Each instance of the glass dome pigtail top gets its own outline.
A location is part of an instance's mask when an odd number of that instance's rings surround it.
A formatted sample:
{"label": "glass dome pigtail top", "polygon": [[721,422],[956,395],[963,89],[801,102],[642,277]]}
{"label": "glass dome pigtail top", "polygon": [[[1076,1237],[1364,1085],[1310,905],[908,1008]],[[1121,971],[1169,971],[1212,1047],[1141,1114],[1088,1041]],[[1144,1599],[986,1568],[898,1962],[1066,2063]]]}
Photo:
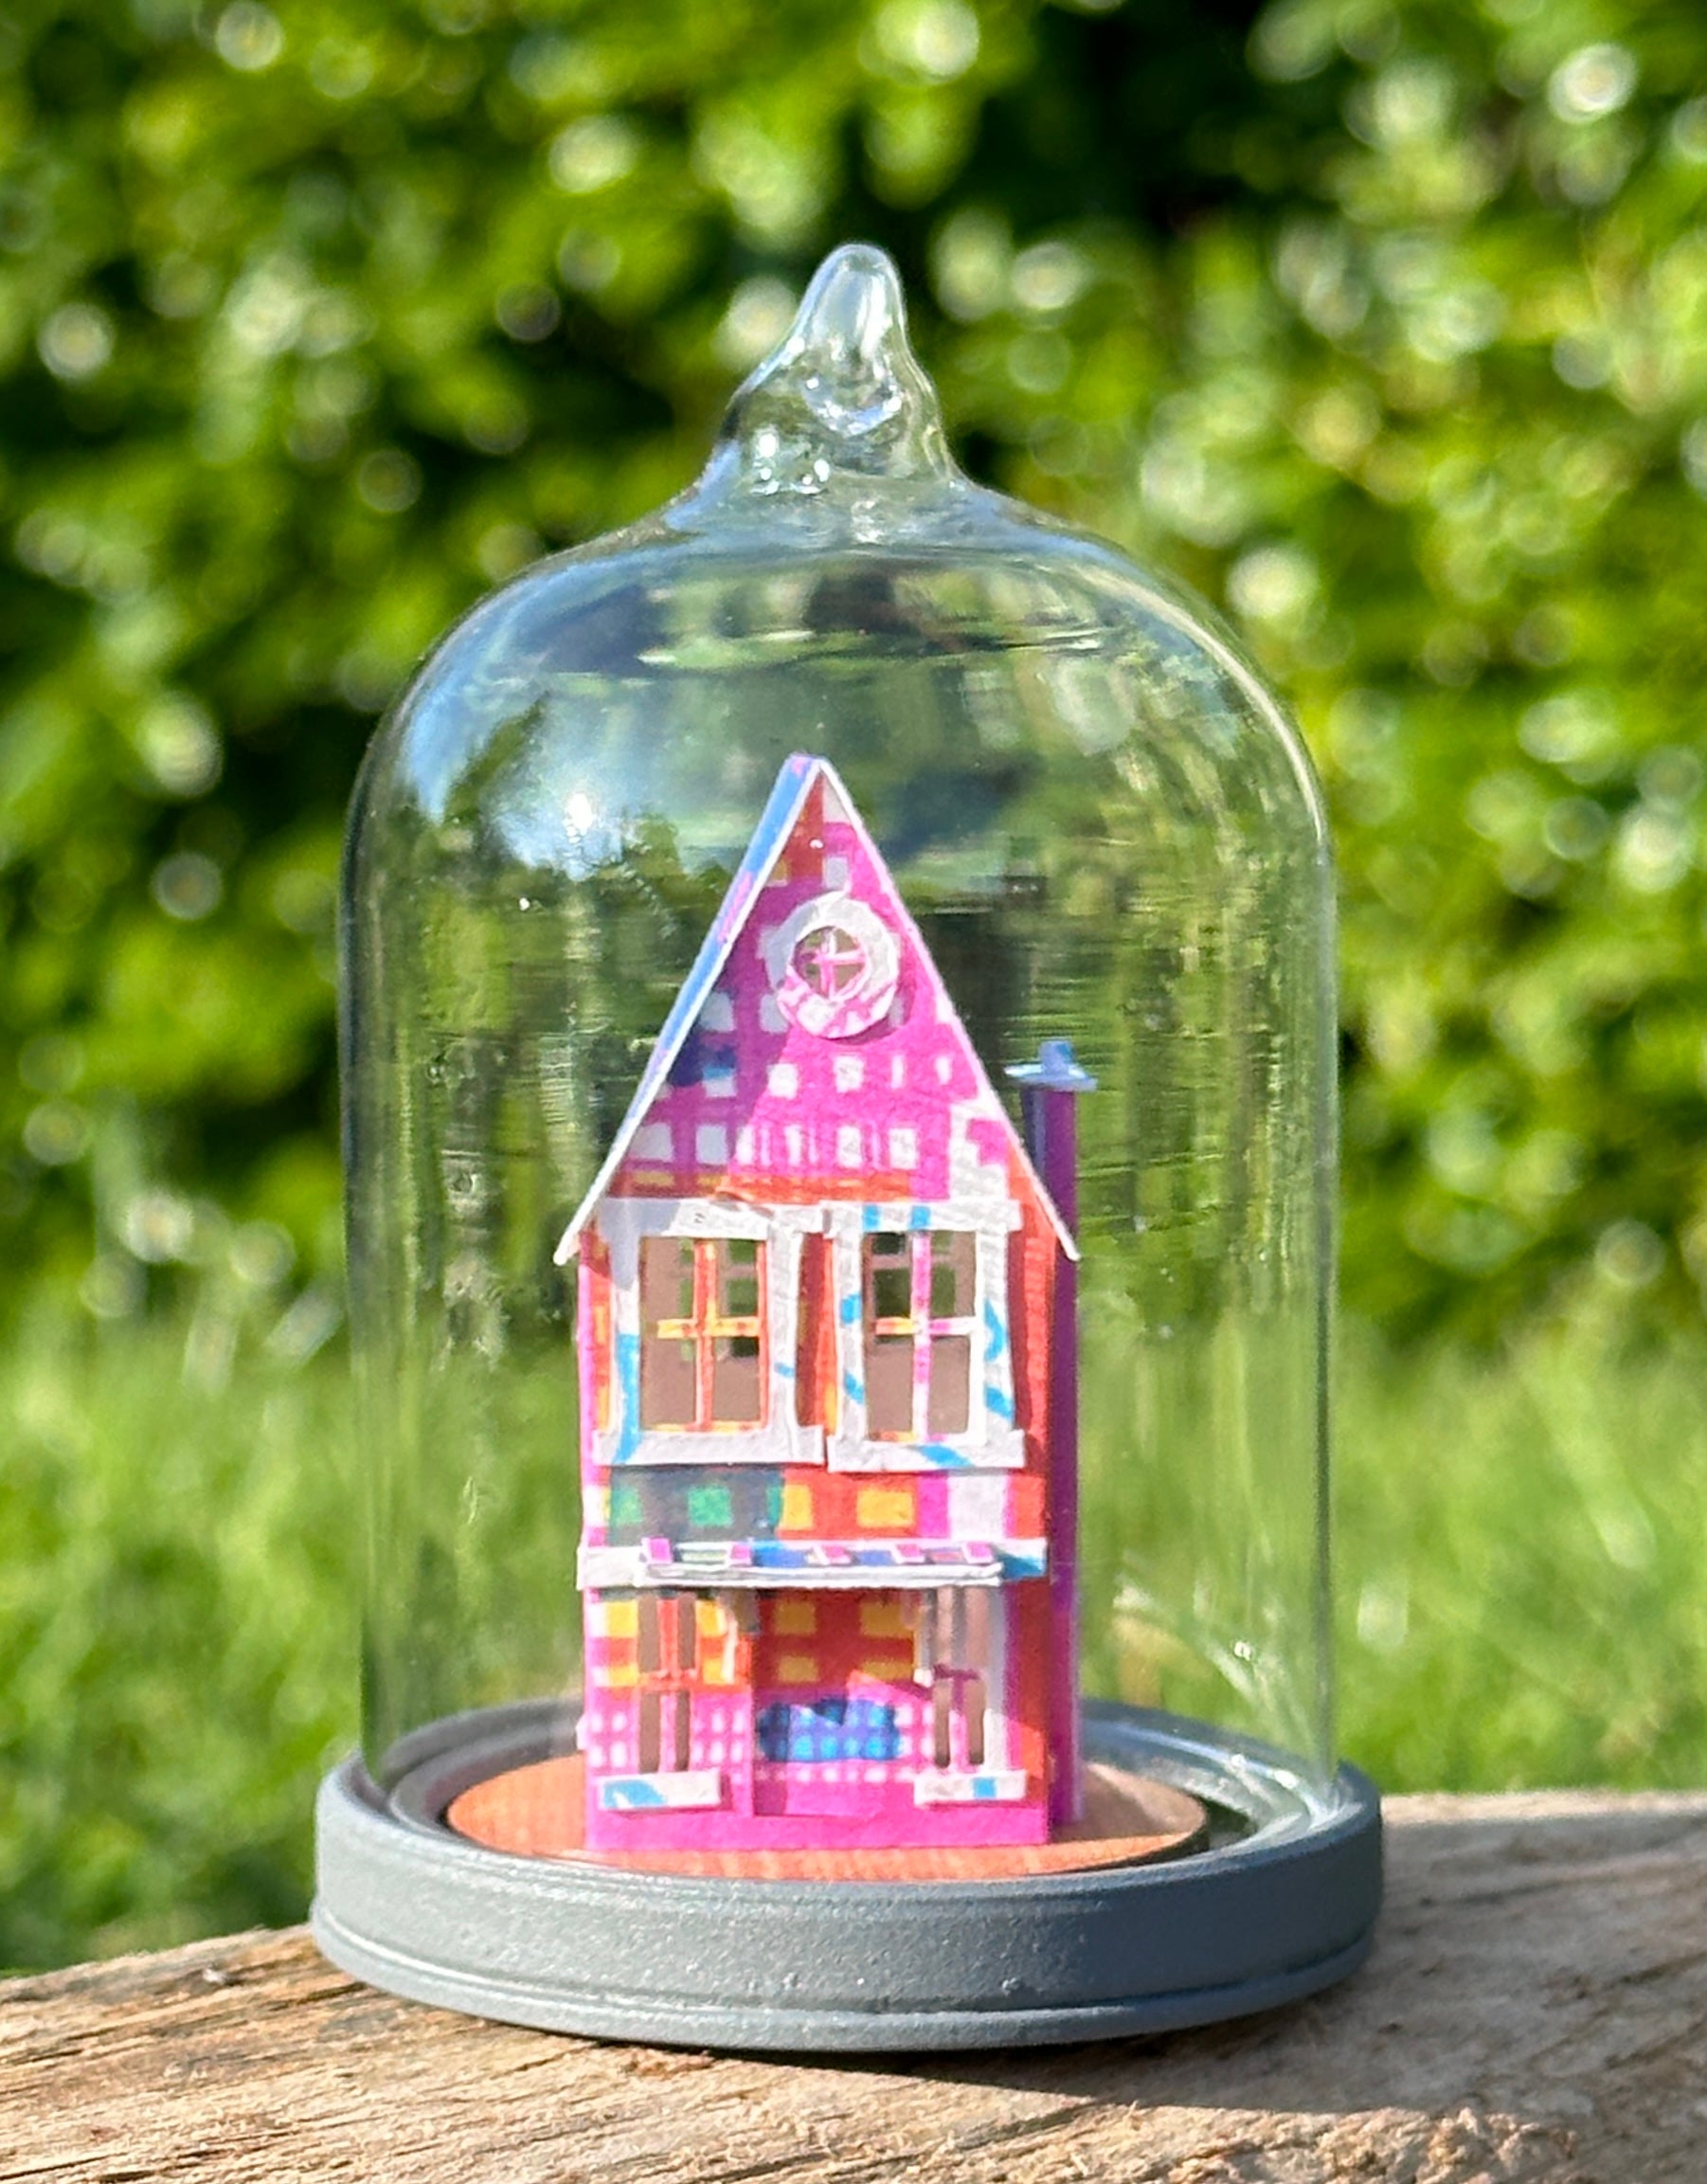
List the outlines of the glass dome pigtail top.
{"label": "glass dome pigtail top", "polygon": [[736,392],[726,417],[704,485],[766,498],[781,496],[813,498],[834,488],[837,476],[856,479],[923,479],[965,483],[948,453],[938,396],[908,343],[905,302],[895,266],[886,252],[871,245],[852,243],[832,252],[813,278],[787,335]]}

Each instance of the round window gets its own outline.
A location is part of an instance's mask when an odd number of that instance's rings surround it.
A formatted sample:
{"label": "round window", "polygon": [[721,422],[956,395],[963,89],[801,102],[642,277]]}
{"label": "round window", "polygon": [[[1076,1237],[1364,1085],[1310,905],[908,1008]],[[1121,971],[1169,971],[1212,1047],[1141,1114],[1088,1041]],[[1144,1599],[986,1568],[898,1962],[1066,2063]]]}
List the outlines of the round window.
{"label": "round window", "polygon": [[899,974],[899,951],[894,935],[870,907],[844,893],[821,896],[800,906],[769,941],[767,962],[778,1004],[788,1020],[820,1038],[846,1038],[867,1030],[883,1017],[893,1000]]}

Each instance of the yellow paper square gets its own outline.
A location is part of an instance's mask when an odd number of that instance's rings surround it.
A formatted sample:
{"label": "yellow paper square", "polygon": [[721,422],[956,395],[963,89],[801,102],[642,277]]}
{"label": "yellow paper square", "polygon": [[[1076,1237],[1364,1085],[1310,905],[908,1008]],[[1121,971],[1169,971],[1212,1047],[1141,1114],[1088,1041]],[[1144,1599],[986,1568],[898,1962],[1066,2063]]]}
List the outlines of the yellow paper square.
{"label": "yellow paper square", "polygon": [[778,1599],[773,1610],[773,1630],[778,1636],[812,1636],[817,1633],[817,1602],[809,1598],[785,1598]]}
{"label": "yellow paper square", "polygon": [[805,1531],[811,1529],[813,1523],[813,1498],[811,1489],[800,1483],[787,1483],[782,1488],[779,1529],[785,1531]]}
{"label": "yellow paper square", "polygon": [[856,1521],[861,1529],[888,1529],[911,1526],[916,1522],[916,1506],[914,1492],[910,1487],[883,1486],[861,1489],[856,1497]]}
{"label": "yellow paper square", "polygon": [[778,1682],[786,1685],[807,1685],[818,1682],[818,1664],[816,1655],[794,1653],[780,1655],[777,1667]]}
{"label": "yellow paper square", "polygon": [[859,1629],[863,1636],[880,1638],[904,1638],[909,1635],[901,1601],[893,1598],[861,1600],[859,1607]]}

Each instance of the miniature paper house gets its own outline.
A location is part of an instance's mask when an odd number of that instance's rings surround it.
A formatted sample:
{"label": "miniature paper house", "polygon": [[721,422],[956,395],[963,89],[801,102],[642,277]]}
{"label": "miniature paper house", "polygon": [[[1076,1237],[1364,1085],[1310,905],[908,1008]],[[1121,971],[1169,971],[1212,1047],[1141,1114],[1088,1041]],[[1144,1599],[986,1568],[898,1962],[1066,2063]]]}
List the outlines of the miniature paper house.
{"label": "miniature paper house", "polygon": [[1039,1843],[1072,1798],[1071,1679],[1057,1674],[1072,1618],[1051,1614],[1051,1572],[1069,1578],[1070,1375],[1051,1374],[1051,1333],[1074,1244],[997,1095],[872,839],[826,761],[788,760],[595,1182],[564,1236],[558,1258],[578,1254],[584,1526],[579,1564],[586,1634],[586,1843],[596,1850]]}

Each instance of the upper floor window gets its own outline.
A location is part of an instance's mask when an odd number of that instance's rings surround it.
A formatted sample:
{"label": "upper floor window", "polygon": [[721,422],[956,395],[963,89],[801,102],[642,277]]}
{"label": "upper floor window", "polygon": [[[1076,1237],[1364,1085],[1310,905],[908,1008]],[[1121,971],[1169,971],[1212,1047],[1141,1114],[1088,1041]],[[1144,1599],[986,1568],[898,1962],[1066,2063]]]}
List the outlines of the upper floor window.
{"label": "upper floor window", "polygon": [[1011,1311],[1010,1244],[1022,1218],[1017,1204],[1001,1200],[831,1204],[822,1209],[832,1243],[831,1287],[835,1297],[836,1407],[830,1427],[829,1460],[836,1470],[874,1471],[1023,1468],[1027,1440],[1016,1415]]}
{"label": "upper floor window", "polygon": [[597,1210],[596,1234],[607,1251],[608,1286],[602,1293],[591,1284],[581,1326],[598,1404],[590,1459],[598,1467],[822,1464],[825,1430],[798,1401],[803,1247],[819,1221],[816,1209],[791,1204],[756,1208],[727,1200],[612,1196]]}
{"label": "upper floor window", "polygon": [[970,1232],[933,1229],[868,1235],[862,1240],[862,1284],[867,1434],[875,1439],[933,1440],[966,1434],[969,1425],[974,1336],[977,1331],[977,1237]]}
{"label": "upper floor window", "polygon": [[640,1426],[646,1430],[705,1431],[763,1425],[765,1419],[768,1378],[765,1246],[750,1237],[647,1235],[640,1239]]}

